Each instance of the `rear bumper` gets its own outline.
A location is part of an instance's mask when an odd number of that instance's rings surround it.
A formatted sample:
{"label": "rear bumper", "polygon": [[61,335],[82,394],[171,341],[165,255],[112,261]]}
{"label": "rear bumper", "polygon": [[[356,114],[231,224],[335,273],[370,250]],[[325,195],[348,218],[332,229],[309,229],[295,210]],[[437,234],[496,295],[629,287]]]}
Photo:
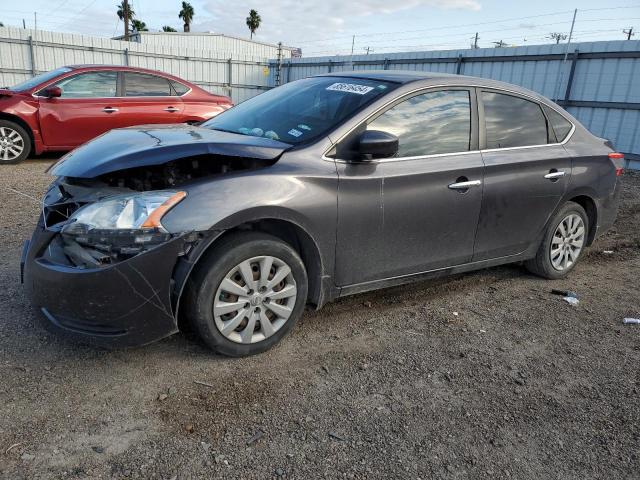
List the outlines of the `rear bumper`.
{"label": "rear bumper", "polygon": [[177,323],[171,304],[172,272],[183,246],[183,240],[179,238],[122,262],[102,268],[86,269],[54,264],[40,256],[55,234],[38,226],[23,255],[25,287],[35,308],[41,313],[46,325],[50,329],[82,341],[109,347],[125,347],[143,345],[173,334],[178,330]]}
{"label": "rear bumper", "polygon": [[621,177],[618,177],[614,190],[610,195],[597,202],[597,210],[598,214],[596,231],[594,237],[595,238],[605,233],[612,227],[616,220],[619,208],[622,186]]}

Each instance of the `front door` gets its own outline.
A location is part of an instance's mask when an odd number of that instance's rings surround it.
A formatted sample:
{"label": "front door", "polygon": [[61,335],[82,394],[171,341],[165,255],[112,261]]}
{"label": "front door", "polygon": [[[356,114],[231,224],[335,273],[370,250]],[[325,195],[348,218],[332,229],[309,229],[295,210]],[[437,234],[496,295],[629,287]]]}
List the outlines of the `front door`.
{"label": "front door", "polygon": [[477,147],[477,118],[474,90],[461,88],[449,88],[422,92],[400,101],[368,122],[365,129],[383,131],[394,134],[399,138],[399,151],[395,157],[371,162],[338,162],[339,184],[338,210],[339,214],[336,277],[339,286],[428,271],[469,262],[473,256],[475,235],[482,201],[483,179],[483,162]]}
{"label": "front door", "polygon": [[117,84],[118,73],[115,71],[101,70],[82,73],[63,79],[54,85],[62,88],[62,96],[57,98],[39,97],[39,117],[42,134],[45,145],[49,148],[71,149],[119,125],[118,111]]}
{"label": "front door", "polygon": [[485,165],[484,197],[476,241],[474,261],[515,255],[523,252],[537,240],[548,220],[557,207],[566,190],[571,173],[571,160],[563,146],[558,143],[539,104],[534,101],[511,95],[487,90],[480,93],[480,116],[484,121],[486,135],[481,141],[483,145],[482,154]]}

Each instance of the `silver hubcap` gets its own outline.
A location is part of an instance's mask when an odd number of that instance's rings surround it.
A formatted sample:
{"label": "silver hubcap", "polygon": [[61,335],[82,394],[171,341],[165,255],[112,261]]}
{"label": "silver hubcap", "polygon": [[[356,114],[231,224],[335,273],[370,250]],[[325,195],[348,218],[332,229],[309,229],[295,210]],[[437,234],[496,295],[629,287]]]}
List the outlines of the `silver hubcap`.
{"label": "silver hubcap", "polygon": [[8,161],[16,159],[21,154],[24,149],[24,140],[18,132],[8,127],[0,127],[0,160]]}
{"label": "silver hubcap", "polygon": [[297,293],[296,284],[290,268],[284,261],[272,256],[258,256],[246,260],[236,266],[227,273],[217,290],[213,305],[214,320],[217,328],[228,339],[237,343],[247,344],[259,342],[275,334],[288,320],[296,303]]}
{"label": "silver hubcap", "polygon": [[585,237],[585,227],[582,218],[576,214],[570,214],[561,221],[557,227],[551,242],[550,255],[550,259],[553,266],[556,270],[561,271],[568,269],[575,263],[584,245]]}

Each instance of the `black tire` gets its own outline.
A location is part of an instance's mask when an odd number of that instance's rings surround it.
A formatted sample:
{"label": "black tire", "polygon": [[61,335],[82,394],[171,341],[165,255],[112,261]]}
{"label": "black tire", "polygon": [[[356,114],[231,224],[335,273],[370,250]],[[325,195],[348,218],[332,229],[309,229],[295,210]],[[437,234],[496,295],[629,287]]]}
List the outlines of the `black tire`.
{"label": "black tire", "polygon": [[[5,160],[4,155],[0,151],[0,164],[16,164],[26,159],[31,152],[32,145],[31,144],[31,138],[28,132],[20,125],[14,122],[6,120],[0,120],[0,128],[9,129],[17,133],[20,137],[20,141],[23,147],[22,152],[17,157]],[[2,141],[2,136],[0,130],[0,141]]]}
{"label": "black tire", "polygon": [[[566,202],[556,213],[548,223],[547,229],[535,257],[525,262],[525,266],[531,273],[547,279],[561,279],[567,276],[573,269],[583,254],[586,247],[586,241],[589,230],[589,219],[583,207],[576,203],[572,202]],[[554,267],[551,261],[551,243],[554,235],[560,223],[571,214],[575,214],[581,217],[584,224],[585,236],[584,244],[577,257],[570,266],[563,270],[559,270]]]}
{"label": "black tire", "polygon": [[[220,354],[235,357],[248,356],[264,352],[280,341],[293,327],[304,311],[307,297],[308,285],[306,269],[299,255],[291,246],[274,236],[258,232],[241,232],[232,234],[221,240],[200,262],[188,280],[186,294],[185,310],[187,318],[195,331],[208,347]],[[216,325],[213,309],[213,302],[219,287],[227,274],[244,260],[263,255],[279,258],[290,267],[297,291],[297,295],[291,314],[284,324],[273,335],[255,343],[239,343],[231,340],[222,334]]]}

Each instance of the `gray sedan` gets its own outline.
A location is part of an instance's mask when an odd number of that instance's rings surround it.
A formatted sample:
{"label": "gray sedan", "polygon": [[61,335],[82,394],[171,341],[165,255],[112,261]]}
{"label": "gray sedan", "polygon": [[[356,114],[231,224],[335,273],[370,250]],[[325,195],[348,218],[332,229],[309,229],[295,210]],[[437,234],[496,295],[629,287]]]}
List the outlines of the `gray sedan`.
{"label": "gray sedan", "polygon": [[548,279],[563,278],[573,269],[588,245],[615,222],[623,159],[606,140],[594,136],[555,103],[531,91],[508,84],[477,78],[430,73],[384,71],[331,74],[296,81],[259,95],[199,126],[146,126],[111,131],[65,156],[51,171],[56,177],[44,199],[43,213],[24,254],[25,283],[46,324],[57,331],[101,344],[124,346],[148,343],[178,331],[181,318],[190,323],[206,344],[221,354],[239,356],[259,353],[274,345],[290,331],[308,303],[317,308],[338,297],[428,278],[520,261],[532,272]]}

